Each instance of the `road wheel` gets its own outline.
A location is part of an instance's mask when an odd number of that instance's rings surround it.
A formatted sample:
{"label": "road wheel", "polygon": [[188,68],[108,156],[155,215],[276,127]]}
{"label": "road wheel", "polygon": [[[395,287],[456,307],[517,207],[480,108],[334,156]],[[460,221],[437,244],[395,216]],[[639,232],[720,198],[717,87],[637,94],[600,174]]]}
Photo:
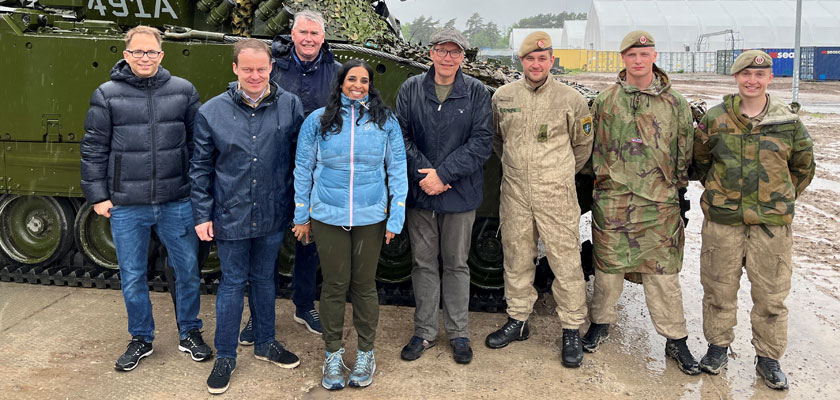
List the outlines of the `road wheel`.
{"label": "road wheel", "polygon": [[72,226],[74,219],[74,212],[70,203],[65,200],[44,196],[32,196],[8,195],[0,198],[0,248],[15,264],[27,266],[43,266],[51,264],[65,255],[72,246]]}
{"label": "road wheel", "polygon": [[85,257],[97,266],[108,269],[119,269],[118,264],[116,251],[111,233],[110,220],[95,213],[92,207],[89,203],[85,202],[82,206],[76,218],[74,230],[74,237],[77,248],[81,250]]}

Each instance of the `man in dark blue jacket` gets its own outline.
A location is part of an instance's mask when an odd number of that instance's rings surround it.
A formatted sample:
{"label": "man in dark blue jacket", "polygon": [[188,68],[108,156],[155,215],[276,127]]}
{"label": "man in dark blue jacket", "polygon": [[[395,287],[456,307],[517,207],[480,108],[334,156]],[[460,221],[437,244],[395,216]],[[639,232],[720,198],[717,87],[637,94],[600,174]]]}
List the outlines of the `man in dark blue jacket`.
{"label": "man in dark blue jacket", "polygon": [[434,64],[428,72],[408,79],[399,90],[396,111],[404,136],[408,164],[409,188],[406,224],[410,237],[413,256],[412,281],[416,301],[414,335],[402,351],[401,357],[406,360],[417,360],[425,349],[434,346],[438,330],[438,307],[443,296],[444,324],[456,362],[466,364],[472,360],[468,326],[468,312],[470,279],[467,261],[476,209],[482,201],[483,165],[491,154],[493,133],[490,94],[481,82],[463,74],[460,67],[468,41],[455,29],[445,29],[432,34],[430,55]]}
{"label": "man in dark blue jacket", "polygon": [[128,316],[128,329],[133,337],[126,351],[116,362],[115,368],[121,372],[134,369],[142,358],[151,354],[155,330],[146,272],[151,229],[155,230],[165,246],[176,277],[176,315],[180,337],[179,350],[190,353],[193,360],[202,361],[212,357],[212,350],[201,338],[202,321],[198,319],[200,278],[197,259],[198,239],[194,233],[187,172],[192,143],[194,117],[200,105],[198,92],[190,82],[172,75],[160,65],[164,55],[159,30],[144,26],[139,26],[126,32],[124,58],[111,69],[111,80],[101,85],[93,94],[85,123],[85,133],[81,145],[81,186],[85,196],[97,214],[109,218],[120,270],[121,285]]}
{"label": "man in dark blue jacket", "polygon": [[239,80],[230,84],[228,91],[211,99],[200,108],[195,123],[195,149],[190,171],[191,193],[196,232],[202,241],[216,240],[222,271],[222,276],[216,298],[216,319],[215,346],[217,350],[217,359],[207,382],[209,393],[217,394],[225,392],[236,365],[237,338],[241,321],[246,283],[251,287],[249,301],[254,307],[254,354],[257,359],[271,362],[283,368],[294,368],[300,364],[298,357],[285,349],[275,338],[275,297],[274,268],[283,237],[291,221],[293,206],[292,172],[297,133],[304,119],[299,98],[270,82],[271,55],[269,46],[256,38],[235,43],[233,69]]}
{"label": "man in dark blue jacket", "polygon": [[[284,35],[276,37],[272,44],[274,63],[270,79],[286,91],[296,94],[302,101],[304,116],[308,116],[312,111],[325,106],[337,72],[341,65],[336,61],[325,40],[325,25],[323,17],[315,11],[304,10],[295,14],[291,37]],[[315,243],[304,244],[300,241],[295,241],[295,257],[292,281],[292,300],[296,307],[294,321],[304,325],[310,332],[320,335],[322,331],[320,317],[314,306],[316,291],[316,273],[319,262]],[[253,343],[252,319],[248,321],[240,336],[240,344],[247,345]],[[250,312],[253,317],[253,307]]]}

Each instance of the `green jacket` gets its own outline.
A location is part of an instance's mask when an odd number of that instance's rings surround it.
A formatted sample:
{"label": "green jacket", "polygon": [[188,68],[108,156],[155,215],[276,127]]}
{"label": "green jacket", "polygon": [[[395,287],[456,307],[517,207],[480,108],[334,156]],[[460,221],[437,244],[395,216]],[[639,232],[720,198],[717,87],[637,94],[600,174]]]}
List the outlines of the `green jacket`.
{"label": "green jacket", "polygon": [[594,261],[597,268],[608,273],[634,272],[662,274],[673,274],[681,270],[684,235],[684,226],[679,214],[678,189],[687,186],[689,165],[691,160],[694,130],[690,107],[685,98],[671,88],[668,76],[654,65],[654,80],[648,88],[641,89],[627,83],[625,79],[626,71],[620,72],[618,83],[601,92],[592,106],[594,139],[592,158],[596,181],[593,199],[593,226]]}
{"label": "green jacket", "polygon": [[780,99],[770,95],[766,113],[761,122],[754,126],[740,111],[740,95],[734,94],[724,97],[723,103],[711,108],[702,119],[696,130],[694,152],[694,177],[700,180],[706,189],[701,198],[701,205],[705,218],[717,223],[731,225],[786,225],[791,223],[794,215],[794,202],[811,181],[815,173],[815,163],[813,153],[813,143],[803,123]]}

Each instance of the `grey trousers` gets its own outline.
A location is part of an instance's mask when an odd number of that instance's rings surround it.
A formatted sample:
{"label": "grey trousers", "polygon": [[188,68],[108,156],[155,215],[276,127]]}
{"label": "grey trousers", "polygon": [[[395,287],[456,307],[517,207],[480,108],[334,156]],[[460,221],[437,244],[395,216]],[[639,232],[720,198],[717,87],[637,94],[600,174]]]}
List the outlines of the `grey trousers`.
{"label": "grey trousers", "polygon": [[475,219],[475,211],[452,214],[440,214],[425,210],[408,208],[406,215],[406,226],[409,234],[413,257],[412,282],[416,305],[414,317],[415,327],[414,335],[430,341],[437,338],[440,300],[442,295],[444,326],[449,339],[464,337],[469,338],[468,315],[470,284],[470,275],[467,259],[471,243],[472,226]]}

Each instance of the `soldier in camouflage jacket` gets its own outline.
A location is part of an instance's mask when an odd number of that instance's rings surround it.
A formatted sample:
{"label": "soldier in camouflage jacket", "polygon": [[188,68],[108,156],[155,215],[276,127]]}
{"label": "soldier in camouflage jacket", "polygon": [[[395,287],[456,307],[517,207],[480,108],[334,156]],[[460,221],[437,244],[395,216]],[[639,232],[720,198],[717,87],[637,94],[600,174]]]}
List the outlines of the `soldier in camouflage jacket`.
{"label": "soldier in camouflage jacket", "polygon": [[619,73],[618,82],[600,93],[592,107],[594,118],[594,141],[592,161],[596,179],[592,211],[593,258],[595,266],[594,290],[590,312],[591,325],[583,340],[584,350],[595,351],[608,334],[609,324],[616,323],[618,315],[614,308],[622,292],[625,273],[633,273],[642,282],[649,311],[656,331],[666,338],[666,354],[677,361],[681,371],[692,375],[701,372],[686,344],[687,333],[678,274],[682,265],[684,237],[684,224],[680,216],[678,190],[687,186],[694,131],[692,116],[688,102],[670,86],[669,77],[655,65],[656,55],[653,38],[645,31],[633,31],[622,40],[621,52],[626,68]]}
{"label": "soldier in camouflage jacket", "polygon": [[790,289],[792,266],[792,223],[795,201],[811,181],[815,172],[812,140],[802,122],[780,99],[766,93],[766,87],[772,79],[772,59],[764,52],[755,50],[742,53],[734,63],[731,71],[738,83],[739,93],[725,96],[722,103],[710,109],[701,121],[696,132],[694,151],[695,176],[706,187],[700,201],[705,217],[702,229],[701,282],[704,289],[703,306],[704,333],[709,344],[708,352],[700,363],[703,370],[713,374],[719,373],[727,364],[727,348],[733,341],[737,310],[737,293],[744,266],[751,284],[751,292],[754,304],[751,314],[753,343],[758,359],[756,368],[770,388],[781,389],[787,388],[787,380],[778,363],[786,347],[788,311],[784,303]]}

